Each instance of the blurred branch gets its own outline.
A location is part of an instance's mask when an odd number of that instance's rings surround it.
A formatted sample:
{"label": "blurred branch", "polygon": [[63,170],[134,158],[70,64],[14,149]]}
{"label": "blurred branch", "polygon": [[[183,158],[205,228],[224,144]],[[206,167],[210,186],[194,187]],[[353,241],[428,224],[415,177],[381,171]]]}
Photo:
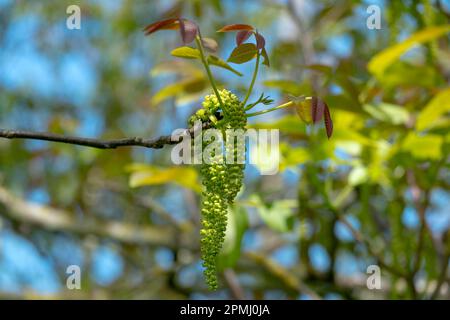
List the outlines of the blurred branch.
{"label": "blurred branch", "polygon": [[441,289],[444,284],[449,279],[446,279],[447,275],[447,271],[449,266],[450,253],[447,253],[444,257],[442,264],[441,272],[440,272],[437,284],[433,292],[430,297],[431,300],[437,299],[440,293]]}
{"label": "blurred branch", "polygon": [[162,226],[139,226],[124,222],[110,221],[100,221],[92,219],[85,219],[82,221],[78,221],[71,216],[68,212],[35,203],[25,201],[15,196],[1,186],[0,188],[0,203],[6,207],[5,214],[14,220],[43,228],[48,230],[72,232],[83,235],[94,235],[112,239],[123,243],[132,244],[142,244],[160,246],[175,247],[178,245],[189,248],[193,247],[193,241],[189,239],[179,239],[180,235],[176,233],[176,229]]}
{"label": "blurred branch", "polygon": [[[170,145],[177,144],[183,135],[181,134],[173,136],[169,135],[166,135],[148,139],[138,137],[124,138],[119,139],[103,140],[91,138],[78,137],[68,136],[43,132],[37,132],[18,130],[10,130],[0,129],[0,138],[13,139],[23,139],[40,140],[63,143],[83,146],[102,149],[113,149],[126,146],[137,146],[149,148],[159,149],[166,145]],[[187,129],[184,131],[192,136],[195,128]],[[202,128],[207,128],[209,124],[205,123]]]}
{"label": "blurred branch", "polygon": [[370,243],[366,238],[347,221],[345,217],[341,216],[337,211],[334,213],[338,214],[338,219],[349,229],[356,241],[364,245],[366,248],[369,254],[373,256],[377,261],[379,265],[388,271],[397,276],[404,278],[406,275],[400,270],[388,264],[384,259],[381,254],[375,252]]}
{"label": "blurred branch", "polygon": [[[413,265],[409,279],[408,283],[410,287],[413,298],[417,300],[417,291],[414,284],[414,278],[420,267],[422,259],[422,255],[424,244],[427,225],[425,217],[426,209],[426,204],[421,202],[421,195],[422,191],[418,185],[415,178],[414,174],[411,170],[407,170],[407,179],[409,184],[410,184],[413,201],[416,210],[419,217],[419,221],[420,227],[419,231],[416,251],[413,257]],[[427,203],[429,192],[425,192],[424,198]]]}
{"label": "blurred branch", "polygon": [[245,299],[245,294],[241,286],[234,270],[230,269],[225,269],[224,272],[224,277],[227,284],[234,299],[242,300]]}
{"label": "blurred branch", "polygon": [[[420,227],[415,254],[413,257],[413,263],[408,282],[414,299],[417,299],[417,291],[414,284],[415,275],[420,271],[424,247],[425,238],[427,231],[430,236],[434,247],[434,250],[437,254],[438,250],[433,240],[433,237],[426,220],[426,212],[430,202],[431,193],[433,188],[439,175],[440,168],[446,163],[449,150],[448,147],[444,149],[444,155],[436,165],[429,170],[431,178],[427,188],[421,188],[418,183],[414,171],[409,169],[406,176],[408,184],[410,185],[413,203],[419,218]],[[446,273],[448,256],[444,258],[445,267],[442,271]],[[441,284],[440,282],[443,278],[440,278],[437,288],[439,291]]]}
{"label": "blurred branch", "polygon": [[270,274],[281,281],[286,287],[298,293],[303,293],[309,295],[312,299],[317,300],[321,300],[320,296],[306,285],[299,279],[297,277],[293,276],[291,272],[275,262],[263,254],[259,254],[255,252],[246,252],[244,255],[246,258],[256,263],[257,265],[262,267]]}
{"label": "blurred branch", "polygon": [[344,216],[340,213],[338,209],[335,205],[331,200],[329,195],[323,184],[318,180],[318,174],[316,166],[310,166],[312,172],[309,175],[311,182],[314,186],[320,193],[328,210],[335,215],[336,218],[338,219],[349,229],[356,241],[360,243],[365,246],[369,254],[373,256],[377,261],[379,265],[388,271],[397,276],[405,278],[406,276],[402,270],[398,269],[394,266],[388,264],[384,259],[381,253],[376,252],[372,247],[371,242],[360,232],[352,226]]}
{"label": "blurred branch", "polygon": [[450,20],[450,12],[447,12],[442,3],[443,1],[441,0],[436,1],[437,3],[437,7],[438,11],[446,16],[447,20]]}
{"label": "blurred branch", "polygon": [[[194,227],[189,221],[185,221],[181,222],[174,218],[174,216],[169,212],[160,204],[152,198],[147,196],[143,196],[133,191],[131,194],[133,200],[133,204],[142,208],[150,210],[156,214],[172,226],[176,228],[180,231],[191,231]],[[100,179],[97,177],[90,180],[89,182],[98,189],[100,188],[104,188],[114,193],[123,194],[129,191],[123,184],[108,180]]]}

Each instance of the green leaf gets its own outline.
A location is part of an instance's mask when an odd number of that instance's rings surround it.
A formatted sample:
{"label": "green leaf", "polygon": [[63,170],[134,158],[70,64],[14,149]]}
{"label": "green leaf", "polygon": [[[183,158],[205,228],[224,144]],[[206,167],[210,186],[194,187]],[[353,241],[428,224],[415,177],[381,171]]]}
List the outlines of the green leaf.
{"label": "green leaf", "polygon": [[197,59],[201,57],[200,54],[199,50],[197,49],[185,46],[174,49],[174,50],[171,51],[171,55],[177,57],[189,59]]}
{"label": "green leaf", "polygon": [[[201,57],[199,50],[189,47],[181,47],[174,49],[171,53],[171,55],[182,58],[191,59],[200,59]],[[242,73],[241,73],[233,68],[226,62],[220,58],[216,56],[212,55],[209,55],[207,59],[208,63],[208,64],[223,68],[228,70],[238,75],[238,76],[242,76]]]}
{"label": "green leaf", "polygon": [[249,225],[248,220],[247,213],[245,208],[241,206],[233,206],[228,208],[228,220],[226,231],[225,238],[220,254],[219,254],[217,262],[219,270],[221,270],[234,267],[240,256],[242,244],[242,240],[245,233]]}
{"label": "green leaf", "polygon": [[274,201],[270,206],[266,206],[258,195],[254,195],[250,197],[250,202],[256,207],[259,214],[263,221],[271,228],[276,231],[281,232],[287,232],[292,230],[293,222],[294,211],[291,209],[296,208],[297,204],[295,200],[282,200]]}
{"label": "green leaf", "polygon": [[348,177],[348,182],[350,186],[354,186],[367,182],[369,177],[368,172],[366,167],[359,165],[353,168],[350,173]]}
{"label": "green leaf", "polygon": [[346,95],[342,94],[338,94],[336,95],[327,95],[325,98],[328,103],[328,104],[333,106],[333,109],[338,109],[357,114],[365,114],[364,110],[362,108],[358,102],[354,99],[351,98]]}
{"label": "green leaf", "polygon": [[450,88],[447,88],[436,95],[425,107],[418,115],[416,125],[416,129],[420,131],[427,129],[435,125],[440,117],[444,114],[450,111]]}
{"label": "green leaf", "polygon": [[268,66],[266,67],[270,67],[270,63],[269,58],[267,52],[265,48],[263,48],[261,52],[261,54],[264,59],[262,63],[262,64]]}
{"label": "green leaf", "polygon": [[193,63],[189,61],[185,60],[177,60],[175,61],[168,61],[157,64],[151,71],[150,74],[153,78],[154,77],[161,75],[174,73],[180,75],[184,77],[203,77],[203,70],[199,68]]}
{"label": "green leaf", "polygon": [[399,86],[406,87],[423,87],[432,89],[441,85],[445,81],[442,76],[436,68],[430,65],[424,65],[422,66],[414,65],[405,61],[397,61],[391,65],[379,80],[382,87],[391,90],[396,90]]}
{"label": "green leaf", "polygon": [[444,140],[442,136],[431,134],[420,136],[414,132],[410,132],[407,136],[403,142],[402,146],[402,150],[409,152],[416,158],[421,159],[432,159],[439,160],[442,156],[441,148]]}
{"label": "green leaf", "polygon": [[295,95],[299,95],[302,93],[301,90],[299,83],[295,81],[289,80],[268,80],[263,82],[264,86],[278,89],[284,92],[285,93],[289,93]]}
{"label": "green leaf", "polygon": [[280,146],[281,157],[280,166],[280,171],[283,171],[288,168],[295,168],[299,166],[297,165],[303,164],[311,160],[310,152],[307,148],[303,147],[294,147],[286,143],[281,143]]}
{"label": "green leaf", "polygon": [[241,64],[249,61],[256,57],[257,51],[256,45],[252,43],[245,43],[236,47],[232,52],[229,58],[228,57],[228,62],[236,63],[237,64]]}
{"label": "green leaf", "polygon": [[193,78],[185,80],[180,81],[169,85],[163,88],[152,96],[150,103],[153,105],[156,105],[170,98],[180,98],[180,97],[188,94],[199,93],[203,91],[206,86],[206,82],[205,78],[201,77],[202,78]]}
{"label": "green leaf", "polygon": [[383,122],[389,123],[394,125],[405,124],[410,119],[410,115],[408,111],[404,107],[392,104],[386,103],[382,103],[376,106],[367,104],[363,106],[363,109],[370,115],[374,118]]}
{"label": "green leaf", "polygon": [[208,58],[208,64],[223,68],[232,72],[239,76],[243,76],[241,75],[243,74],[233,68],[226,62],[220,58],[216,56],[212,55],[209,55]]}
{"label": "green leaf", "polygon": [[435,26],[425,29],[413,34],[409,38],[402,42],[386,49],[377,54],[369,61],[368,68],[370,72],[378,77],[382,76],[386,69],[388,67],[400,57],[404,53],[410,49],[414,46],[425,42],[430,41],[443,35],[450,31],[450,25],[445,25],[441,26]]}
{"label": "green leaf", "polygon": [[151,105],[156,105],[168,99],[176,96],[184,90],[184,84],[185,86],[184,80],[180,82],[174,83],[164,87],[153,95],[150,101]]}
{"label": "green leaf", "polygon": [[161,185],[173,183],[200,193],[201,191],[201,186],[198,181],[198,171],[191,167],[184,167],[178,166],[166,168],[143,164],[135,163],[126,167],[126,170],[131,173],[129,184],[131,188],[146,186]]}
{"label": "green leaf", "polygon": [[298,115],[303,122],[307,124],[311,124],[313,122],[312,115],[312,99],[307,99],[309,100],[304,100],[296,102],[295,104],[295,108]]}
{"label": "green leaf", "polygon": [[291,115],[286,115],[272,122],[260,122],[249,124],[249,128],[262,129],[278,129],[286,133],[291,135],[306,136],[306,130],[304,125],[299,124],[298,117]]}
{"label": "green leaf", "polygon": [[320,64],[311,64],[309,65],[301,65],[302,68],[305,68],[311,70],[316,71],[327,74],[327,75],[331,75],[333,71],[333,69],[331,66]]}

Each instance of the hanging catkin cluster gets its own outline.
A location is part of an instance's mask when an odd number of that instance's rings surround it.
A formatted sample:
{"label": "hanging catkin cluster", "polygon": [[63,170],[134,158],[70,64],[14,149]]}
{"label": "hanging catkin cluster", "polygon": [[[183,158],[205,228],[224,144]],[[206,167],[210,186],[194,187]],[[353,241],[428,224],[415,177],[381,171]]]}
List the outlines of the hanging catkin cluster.
{"label": "hanging catkin cluster", "polygon": [[[238,98],[229,91],[224,89],[219,92],[223,105],[223,111],[215,94],[206,96],[202,104],[203,108],[198,110],[190,120],[190,125],[199,120],[203,122],[208,121],[212,123],[212,127],[221,130],[226,141],[225,146],[225,157],[222,148],[220,153],[213,149],[209,150],[210,163],[208,164],[203,161],[200,170],[204,187],[202,195],[202,208],[201,255],[205,269],[204,273],[208,287],[214,291],[217,287],[217,281],[216,260],[224,240],[227,222],[227,206],[233,202],[242,185],[245,157],[245,143],[233,143],[226,133],[233,133],[229,129],[237,130],[236,134],[245,134],[246,118],[244,109]],[[203,151],[213,141],[205,141],[202,136]],[[216,116],[221,110],[223,118],[218,120]]]}

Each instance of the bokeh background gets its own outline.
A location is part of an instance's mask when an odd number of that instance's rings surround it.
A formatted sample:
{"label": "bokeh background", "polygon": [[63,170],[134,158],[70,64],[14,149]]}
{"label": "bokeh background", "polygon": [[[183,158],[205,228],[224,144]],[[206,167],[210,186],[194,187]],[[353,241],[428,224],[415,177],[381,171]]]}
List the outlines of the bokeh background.
{"label": "bokeh background", "polygon": [[[197,109],[203,95],[211,93],[199,63],[170,57],[170,51],[182,43],[177,33],[166,30],[144,38],[143,26],[162,18],[180,15],[198,21],[203,35],[215,38],[220,44],[219,55],[226,59],[234,46],[234,36],[214,32],[227,23],[253,24],[265,36],[272,67],[262,66],[252,100],[263,92],[280,104],[287,95],[317,95],[329,104],[335,128],[333,137],[328,141],[322,127],[310,128],[298,118],[294,109],[286,109],[250,119],[254,128],[279,128],[281,133],[281,172],[272,176],[261,176],[254,166],[247,166],[245,186],[230,214],[227,238],[220,260],[220,289],[209,293],[203,280],[198,244],[199,218],[199,179],[193,166],[172,167],[169,147],[159,150],[136,148],[101,150],[37,141],[0,139],[0,298],[164,299],[245,298],[258,299],[368,299],[450,298],[449,287],[450,218],[449,203],[449,161],[450,56],[448,31],[437,34],[435,29],[450,24],[450,1],[431,0],[379,1],[192,0],[176,1],[24,1],[0,0],[0,129],[24,129],[99,138],[152,137],[185,127],[187,118]],[[221,85],[242,96],[251,78],[254,62],[233,66],[245,75],[241,77],[219,68],[212,69]],[[424,32],[427,41],[415,47],[415,38],[383,68],[367,69],[380,52],[418,34]],[[82,270],[81,290],[66,289],[66,267],[77,264]],[[81,30],[66,29],[67,6],[75,4],[81,8]],[[368,265],[380,266],[383,288],[370,291],[366,285]],[[381,9],[381,30],[369,30],[366,25],[368,6],[374,4]]]}

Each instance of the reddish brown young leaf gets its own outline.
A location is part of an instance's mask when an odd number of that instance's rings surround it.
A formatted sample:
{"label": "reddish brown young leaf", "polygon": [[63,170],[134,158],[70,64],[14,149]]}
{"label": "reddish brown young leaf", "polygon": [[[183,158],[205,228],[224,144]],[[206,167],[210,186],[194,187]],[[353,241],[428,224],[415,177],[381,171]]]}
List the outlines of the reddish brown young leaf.
{"label": "reddish brown young leaf", "polygon": [[331,137],[333,130],[333,123],[330,114],[328,106],[325,103],[324,114],[324,122],[328,139]]}
{"label": "reddish brown young leaf", "polygon": [[314,124],[318,122],[322,119],[324,113],[324,109],[326,106],[326,105],[322,100],[317,98],[318,97],[312,97],[311,104],[311,117]]}
{"label": "reddish brown young leaf", "polygon": [[254,29],[252,26],[244,24],[230,24],[232,25],[227,25],[222,28],[216,32],[228,32],[245,30],[249,31],[253,31]]}
{"label": "reddish brown young leaf", "polygon": [[157,31],[162,30],[175,30],[179,28],[180,27],[179,22],[179,20],[175,18],[170,18],[172,19],[161,20],[163,21],[158,21],[147,26],[142,30],[145,32],[145,35],[149,35]]}
{"label": "reddish brown young leaf", "polygon": [[252,32],[253,31],[245,30],[240,30],[236,35],[236,42],[237,46],[238,46],[244,42],[251,36]]}
{"label": "reddish brown young leaf", "polygon": [[255,35],[257,47],[258,50],[265,48],[265,39],[260,33],[256,32]]}
{"label": "reddish brown young leaf", "polygon": [[181,37],[185,45],[191,43],[195,38],[198,32],[198,28],[197,25],[193,22],[189,20],[185,19],[179,19]]}

